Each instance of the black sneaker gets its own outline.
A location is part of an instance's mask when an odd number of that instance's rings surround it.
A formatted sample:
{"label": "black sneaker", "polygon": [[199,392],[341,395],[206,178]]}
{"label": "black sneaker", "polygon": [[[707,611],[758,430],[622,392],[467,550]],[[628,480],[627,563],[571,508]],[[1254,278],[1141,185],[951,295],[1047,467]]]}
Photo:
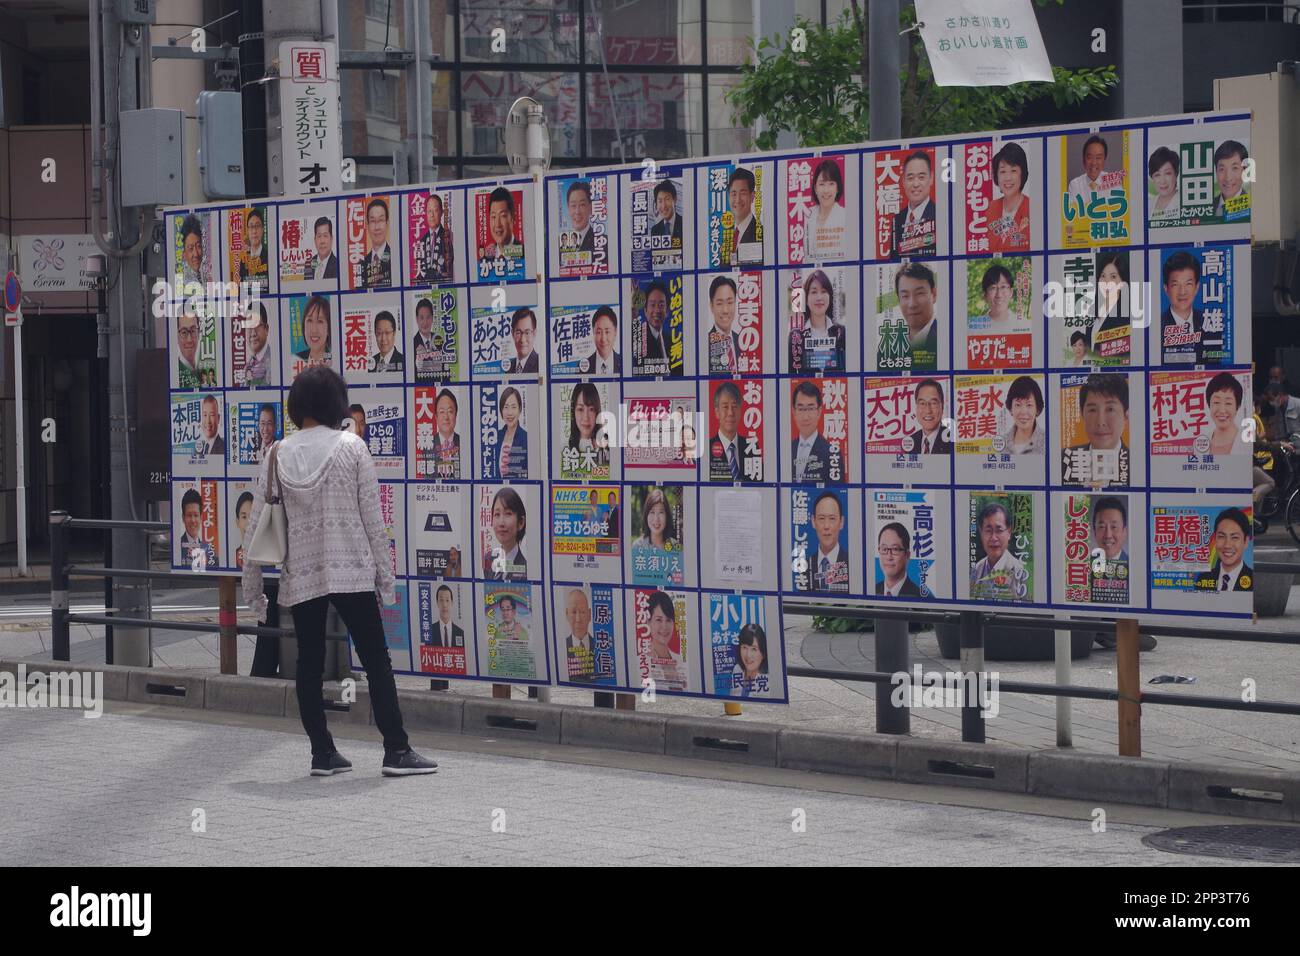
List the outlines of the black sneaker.
{"label": "black sneaker", "polygon": [[353,764],[335,750],[330,755],[319,757],[313,756],[310,774],[314,776],[328,776],[351,771]]}
{"label": "black sneaker", "polygon": [[383,762],[382,772],[383,776],[394,776],[428,774],[436,772],[438,764],[434,761],[421,756],[413,750],[408,748],[405,752],[386,752]]}
{"label": "black sneaker", "polygon": [[1108,633],[1098,633],[1095,637],[1095,643],[1104,649],[1113,650],[1117,649],[1117,638],[1114,634]]}

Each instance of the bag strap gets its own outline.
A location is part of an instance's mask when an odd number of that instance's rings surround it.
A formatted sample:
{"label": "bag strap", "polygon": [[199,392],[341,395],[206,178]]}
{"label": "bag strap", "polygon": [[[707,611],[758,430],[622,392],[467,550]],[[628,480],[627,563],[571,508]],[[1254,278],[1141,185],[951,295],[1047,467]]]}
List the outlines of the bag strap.
{"label": "bag strap", "polygon": [[279,486],[279,493],[272,495],[272,485],[279,485],[277,460],[278,450],[280,442],[276,441],[272,446],[269,453],[268,478],[267,484],[264,490],[264,499],[267,504],[281,504],[282,485]]}

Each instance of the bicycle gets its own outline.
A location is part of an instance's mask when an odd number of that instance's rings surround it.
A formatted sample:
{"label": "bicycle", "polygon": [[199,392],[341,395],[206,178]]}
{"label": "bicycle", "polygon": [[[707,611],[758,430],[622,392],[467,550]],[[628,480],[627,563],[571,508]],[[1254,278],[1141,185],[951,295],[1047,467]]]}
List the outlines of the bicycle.
{"label": "bicycle", "polygon": [[[1274,480],[1282,479],[1273,490],[1264,495],[1255,509],[1256,534],[1265,533],[1269,528],[1271,519],[1281,518],[1293,540],[1300,546],[1300,453],[1293,449],[1288,451],[1279,447],[1272,454],[1275,461]],[[1285,470],[1285,476],[1278,476],[1279,465]]]}

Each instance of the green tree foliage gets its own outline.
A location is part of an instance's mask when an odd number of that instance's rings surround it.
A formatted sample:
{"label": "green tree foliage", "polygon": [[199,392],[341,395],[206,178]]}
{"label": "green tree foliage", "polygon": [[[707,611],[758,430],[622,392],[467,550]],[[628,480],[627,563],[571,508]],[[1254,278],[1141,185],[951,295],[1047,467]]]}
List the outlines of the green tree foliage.
{"label": "green tree foliage", "polygon": [[[741,81],[727,96],[741,125],[750,126],[761,119],[764,127],[753,143],[760,150],[775,149],[779,132],[792,131],[803,147],[869,141],[869,91],[864,81],[869,73],[869,39],[865,0],[854,0],[838,24],[823,28],[802,18],[797,21],[807,48],[795,52],[793,35],[758,38],[751,61],[741,68]],[[1119,83],[1115,66],[1075,70],[1053,67],[1054,82],[1028,82],[1002,87],[936,87],[919,31],[908,32],[907,53],[900,70],[902,133],[903,139],[1002,128],[1031,103],[1046,100],[1061,108],[1102,96]],[[915,9],[903,4],[899,29],[915,26]],[[1040,6],[1064,0],[1034,0]]]}

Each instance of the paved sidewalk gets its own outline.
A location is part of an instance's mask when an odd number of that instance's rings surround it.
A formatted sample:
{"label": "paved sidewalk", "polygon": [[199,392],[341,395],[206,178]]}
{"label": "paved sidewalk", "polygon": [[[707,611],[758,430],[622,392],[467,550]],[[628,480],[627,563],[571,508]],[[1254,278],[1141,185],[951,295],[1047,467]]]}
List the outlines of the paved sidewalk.
{"label": "paved sidewalk", "polygon": [[[1140,865],[1144,866],[1243,865],[1237,862],[1163,853],[1139,843],[1154,827],[1115,823],[1094,834],[1088,814],[1068,819],[1026,813],[889,799],[466,752],[438,753],[441,770],[436,776],[386,780],[377,773],[383,751],[378,741],[338,740],[357,770],[332,779],[306,776],[307,749],[301,734],[164,717],[108,714],[91,720],[69,711],[0,710],[0,826],[0,861],[7,865],[566,865],[625,864],[668,865]],[[800,809],[806,817],[806,832],[794,832],[792,822]],[[207,832],[191,829],[200,809]]]}
{"label": "paved sidewalk", "polygon": [[[1300,772],[1300,718],[1148,704],[1143,711],[1143,754],[1151,757]],[[1143,681],[1158,673],[1197,676],[1197,684],[1144,685],[1151,689],[1186,695],[1240,696],[1244,678],[1255,680],[1259,699],[1300,701],[1300,649],[1290,646],[1162,637],[1156,650],[1140,655]],[[793,678],[790,682],[790,706],[750,704],[736,720],[754,720],[828,731],[873,731],[875,686],[851,681]],[[784,643],[789,663],[850,670],[874,670],[873,636],[869,633],[833,635],[813,632],[806,619],[788,617]],[[1030,748],[1055,748],[1055,697],[1002,694],[999,715],[985,723],[988,740]],[[214,673],[219,666],[217,634],[154,631],[155,666]],[[1080,751],[1113,754],[1119,752],[1115,702],[1075,700],[1072,704],[1074,747]],[[25,624],[0,622],[0,657],[50,660],[49,620]],[[960,712],[955,709],[912,709],[911,728],[913,736],[960,740]],[[1094,647],[1091,658],[1073,663],[1073,683],[1115,688],[1114,652]],[[989,662],[1002,679],[1055,683],[1054,664],[1050,662]],[[684,700],[661,695],[653,705],[638,701],[638,708],[694,716],[722,716],[720,701]],[[103,662],[102,628],[72,624],[72,660]],[[932,630],[911,635],[912,659],[926,670],[954,670],[956,662],[942,660]],[[1295,588],[1287,617],[1259,620],[1250,626],[1261,631],[1291,630],[1300,626],[1300,588]],[[591,692],[555,688],[552,699],[558,703],[591,704]],[[453,680],[451,692],[475,696],[490,695],[489,683]],[[239,637],[239,670],[246,675],[251,667],[254,638]],[[428,688],[426,678],[398,677],[399,686],[415,689]],[[175,619],[211,620],[216,614],[169,612]],[[523,698],[525,690],[515,687],[515,698]]]}

